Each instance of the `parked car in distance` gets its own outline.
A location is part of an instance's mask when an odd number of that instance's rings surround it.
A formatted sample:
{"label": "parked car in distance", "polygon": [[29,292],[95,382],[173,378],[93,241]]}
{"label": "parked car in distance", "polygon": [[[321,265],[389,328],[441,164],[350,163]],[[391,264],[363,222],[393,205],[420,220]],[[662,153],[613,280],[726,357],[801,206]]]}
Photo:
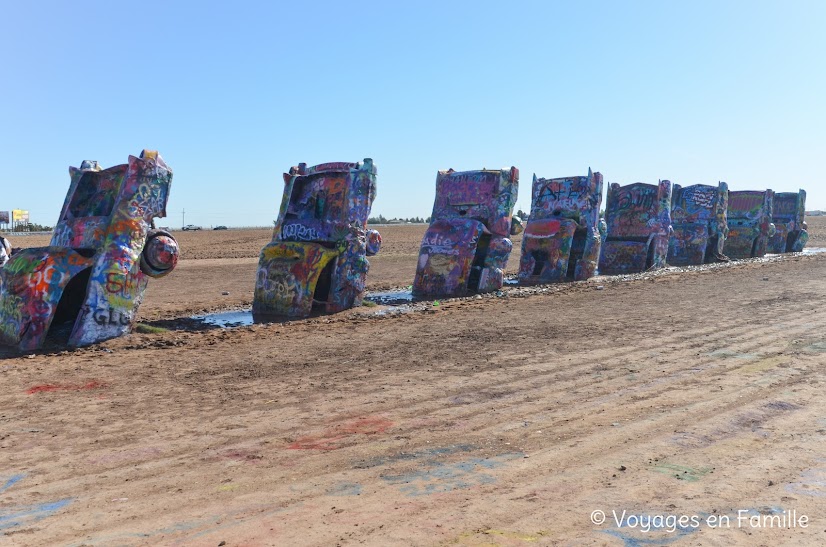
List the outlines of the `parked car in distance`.
{"label": "parked car in distance", "polygon": [[228,228],[227,226],[221,225],[213,228],[213,230],[227,230]]}
{"label": "parked car in distance", "polygon": [[196,225],[190,224],[182,227],[183,232],[184,231],[195,231],[202,230],[202,227]]}

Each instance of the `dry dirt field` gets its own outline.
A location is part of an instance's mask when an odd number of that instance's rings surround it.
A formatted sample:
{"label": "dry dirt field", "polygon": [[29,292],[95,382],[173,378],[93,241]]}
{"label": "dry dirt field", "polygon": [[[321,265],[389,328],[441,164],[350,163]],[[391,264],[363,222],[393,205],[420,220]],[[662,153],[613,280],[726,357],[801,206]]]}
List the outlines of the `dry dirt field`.
{"label": "dry dirt field", "polygon": [[[198,546],[389,545],[823,545],[826,541],[826,303],[825,253],[618,279],[609,277],[530,290],[509,287],[498,295],[418,304],[404,314],[373,306],[301,321],[226,329],[185,329],[133,335],[90,348],[23,355],[0,353],[0,545],[194,545]],[[249,306],[258,251],[270,237],[270,230],[176,233],[184,253],[176,272],[151,284],[140,314],[144,324],[185,328],[190,314]],[[384,247],[371,261],[370,290],[405,287],[411,284],[422,226],[383,227]],[[812,218],[810,247],[826,247],[826,218]],[[20,238],[15,245],[42,245],[42,238]]]}

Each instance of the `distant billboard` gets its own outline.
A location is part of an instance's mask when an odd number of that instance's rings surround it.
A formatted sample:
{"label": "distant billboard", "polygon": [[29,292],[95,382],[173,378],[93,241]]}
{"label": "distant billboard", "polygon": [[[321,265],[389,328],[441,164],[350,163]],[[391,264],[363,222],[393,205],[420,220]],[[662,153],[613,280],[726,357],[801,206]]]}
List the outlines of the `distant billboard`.
{"label": "distant billboard", "polygon": [[0,211],[0,224],[8,224],[10,221],[10,215],[9,211]]}
{"label": "distant billboard", "polygon": [[16,209],[12,211],[12,218],[13,222],[29,222],[29,211]]}

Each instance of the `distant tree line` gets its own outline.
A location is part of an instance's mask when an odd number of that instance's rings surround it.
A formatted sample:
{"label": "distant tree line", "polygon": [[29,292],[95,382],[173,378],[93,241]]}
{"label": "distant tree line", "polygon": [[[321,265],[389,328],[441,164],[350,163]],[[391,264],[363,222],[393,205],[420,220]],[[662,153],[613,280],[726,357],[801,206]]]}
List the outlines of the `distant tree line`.
{"label": "distant tree line", "polygon": [[389,219],[380,214],[375,217],[370,217],[368,220],[368,224],[385,224],[408,223],[430,223],[430,217],[424,218],[419,217],[399,218],[393,218]]}
{"label": "distant tree line", "polygon": [[14,226],[13,230],[17,232],[44,232],[51,231],[54,229],[52,227],[38,224],[36,223],[28,223],[26,224],[19,224]]}

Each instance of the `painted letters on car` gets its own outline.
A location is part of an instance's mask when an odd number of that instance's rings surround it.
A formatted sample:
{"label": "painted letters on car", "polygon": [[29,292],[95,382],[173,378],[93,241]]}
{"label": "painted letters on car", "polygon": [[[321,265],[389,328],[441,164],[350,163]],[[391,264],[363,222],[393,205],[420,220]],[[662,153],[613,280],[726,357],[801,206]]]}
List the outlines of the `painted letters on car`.
{"label": "painted letters on car", "polygon": [[764,256],[767,252],[769,239],[773,236],[776,230],[772,221],[774,193],[771,189],[763,191],[729,191],[728,218],[729,233],[725,245],[725,254],[730,257],[739,259]]}
{"label": "painted letters on car", "polygon": [[806,191],[801,189],[797,192],[774,193],[772,217],[777,232],[769,239],[769,253],[801,252],[808,241],[809,236],[805,220]]}
{"label": "painted letters on car", "polygon": [[718,261],[728,261],[723,252],[728,231],[727,219],[728,197],[728,185],[722,181],[716,186],[708,185],[674,186],[673,191],[671,217],[673,230],[669,245],[668,264],[676,266],[696,265]]}
{"label": "painted letters on car", "polygon": [[672,187],[670,181],[662,180],[656,185],[652,184],[636,183],[624,186],[614,183],[610,185],[607,196],[605,219],[607,226],[607,237],[602,246],[599,268],[601,274],[624,274],[637,273],[651,269],[661,268],[666,265],[669,240],[671,231],[671,209]]}
{"label": "painted letters on car", "polygon": [[304,164],[292,168],[284,177],[285,183],[281,206],[272,241],[262,250],[259,261],[252,311],[256,320],[264,321],[269,317],[308,317],[315,307],[324,312],[335,313],[361,304],[369,263],[366,257],[378,253],[382,239],[376,230],[367,230],[367,221],[376,192],[376,170],[370,158],[361,163],[328,163],[309,167]]}
{"label": "painted letters on car", "polygon": [[431,223],[422,240],[413,287],[413,295],[429,297],[462,296],[471,293],[483,293],[500,289],[504,282],[504,271],[513,245],[508,236],[521,232],[521,225],[514,222],[513,211],[517,198],[519,172],[514,166],[509,169],[457,172],[453,170],[441,171],[437,174],[436,193]]}
{"label": "painted letters on car", "polygon": [[601,173],[594,173],[589,169],[588,176],[548,179],[533,177],[531,213],[523,234],[519,276],[520,283],[544,283],[568,280],[585,280],[595,275],[601,250],[600,220],[599,216],[602,199],[603,179]]}
{"label": "painted letters on car", "polygon": [[39,349],[52,329],[68,332],[68,346],[83,346],[120,336],[131,331],[149,277],[163,277],[175,267],[179,253],[177,242],[168,232],[152,229],[153,217],[165,217],[172,173],[157,152],[144,150],[139,157],[129,156],[128,163],[103,170],[93,161],[84,161],[79,168],[70,168],[71,184],[59,219],[48,247],[23,249],[16,253],[0,271],[0,342],[27,350]]}

